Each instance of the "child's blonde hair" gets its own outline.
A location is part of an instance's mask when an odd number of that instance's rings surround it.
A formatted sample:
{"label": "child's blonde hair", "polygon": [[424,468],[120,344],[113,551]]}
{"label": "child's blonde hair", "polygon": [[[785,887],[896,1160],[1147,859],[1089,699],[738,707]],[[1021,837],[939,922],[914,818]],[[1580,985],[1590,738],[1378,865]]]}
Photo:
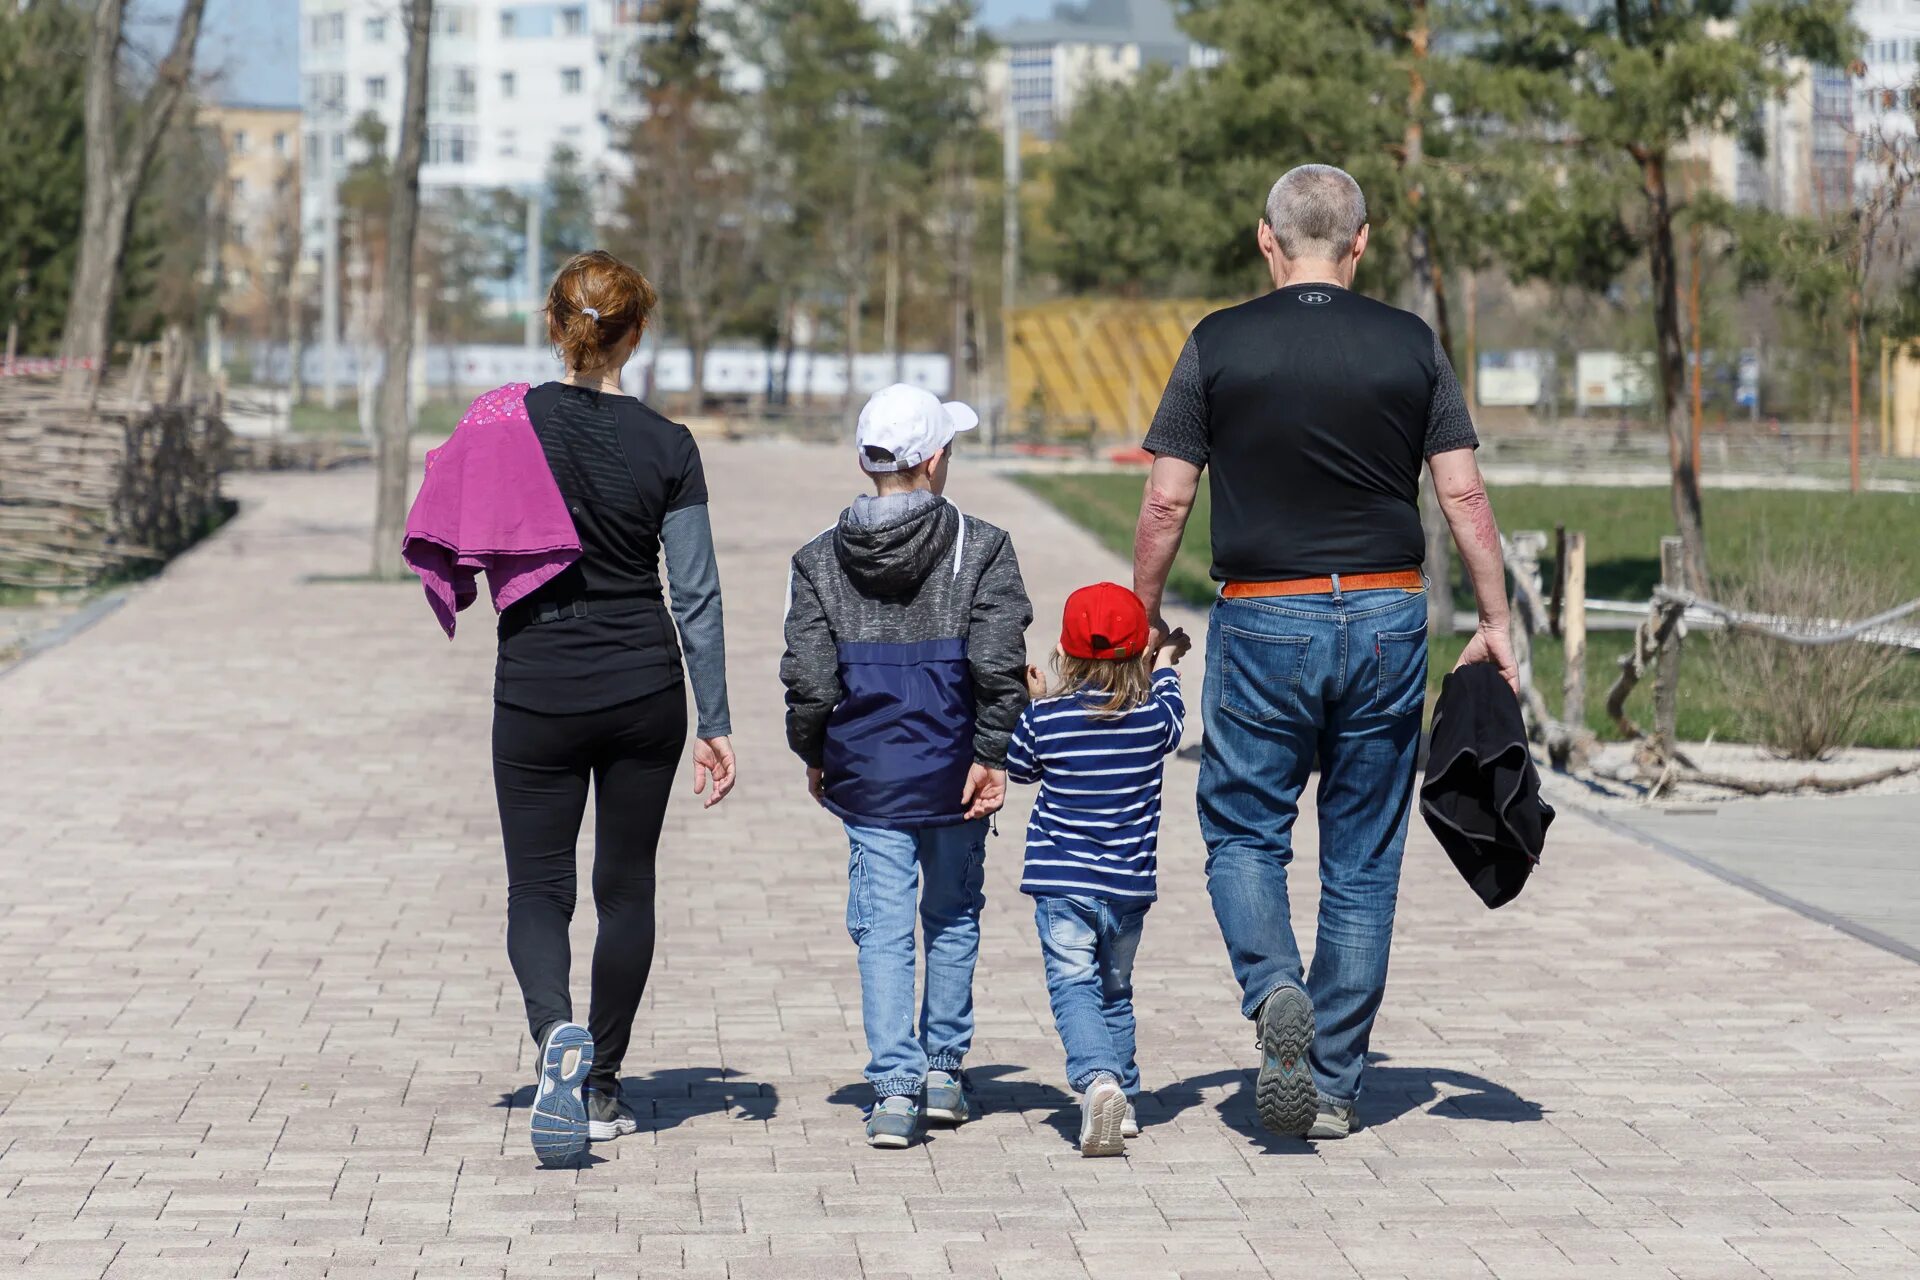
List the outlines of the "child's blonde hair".
{"label": "child's blonde hair", "polygon": [[1117,717],[1145,703],[1150,698],[1152,686],[1151,654],[1143,654],[1136,658],[1092,659],[1056,652],[1052,663],[1057,683],[1049,695],[1054,697],[1083,693],[1105,698],[1091,709],[1097,716]]}

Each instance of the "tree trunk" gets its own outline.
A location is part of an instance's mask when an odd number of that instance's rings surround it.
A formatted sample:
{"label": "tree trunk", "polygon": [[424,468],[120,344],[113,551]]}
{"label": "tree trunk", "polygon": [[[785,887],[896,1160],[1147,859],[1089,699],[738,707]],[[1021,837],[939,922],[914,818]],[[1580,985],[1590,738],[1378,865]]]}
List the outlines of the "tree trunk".
{"label": "tree trunk", "polygon": [[1640,160],[1651,225],[1649,261],[1655,297],[1658,388],[1655,402],[1658,422],[1668,438],[1672,479],[1671,495],[1676,527],[1682,542],[1686,584],[1691,591],[1706,592],[1707,562],[1702,504],[1686,420],[1677,410],[1684,370],[1674,239],[1664,154],[1646,151]]}
{"label": "tree trunk", "polygon": [[902,368],[902,356],[899,339],[901,292],[901,231],[899,213],[889,212],[887,228],[887,252],[884,307],[884,348],[893,365],[893,376],[896,381],[900,379]]}
{"label": "tree trunk", "polygon": [[1861,337],[1864,322],[1861,292],[1857,287],[1849,295],[1848,357],[1850,401],[1849,460],[1850,492],[1859,493],[1862,486],[1861,461],[1861,372],[1860,359]]}
{"label": "tree trunk", "polygon": [[411,421],[408,410],[408,382],[412,355],[416,282],[414,265],[419,213],[419,174],[424,143],[429,42],[433,0],[411,0],[407,7],[408,46],[405,99],[391,181],[391,209],[388,228],[383,317],[384,361],[379,391],[377,497],[370,572],[376,578],[399,577],[405,570],[399,555],[403,541],[409,486]]}
{"label": "tree trunk", "polygon": [[288,307],[286,319],[287,336],[289,425],[293,410],[305,402],[304,359],[304,284],[297,267],[290,276],[288,291]]}
{"label": "tree trunk", "polygon": [[844,365],[845,381],[843,407],[850,411],[854,403],[856,395],[856,359],[859,335],[859,325],[861,308],[859,291],[849,283],[844,303]]}
{"label": "tree trunk", "polygon": [[[178,16],[173,43],[133,116],[134,123],[123,154],[117,141],[120,114],[116,106],[119,50],[124,37],[125,0],[99,0],[94,11],[84,108],[86,171],[82,235],[60,352],[71,363],[63,374],[62,391],[78,396],[103,373],[133,213],[161,139],[190,79],[205,0],[186,0]],[[89,359],[95,363],[92,372],[79,365]]]}

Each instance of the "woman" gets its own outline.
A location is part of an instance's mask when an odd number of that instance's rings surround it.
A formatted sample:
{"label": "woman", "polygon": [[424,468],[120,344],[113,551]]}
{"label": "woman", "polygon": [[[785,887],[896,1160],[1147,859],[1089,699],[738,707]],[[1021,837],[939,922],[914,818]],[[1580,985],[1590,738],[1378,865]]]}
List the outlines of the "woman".
{"label": "woman", "polygon": [[[589,1144],[636,1131],[637,1120],[620,1095],[619,1073],[653,958],[656,850],[672,780],[688,732],[681,652],[698,710],[694,789],[710,808],[731,792],[735,778],[726,693],[721,601],[700,455],[689,432],[621,391],[621,373],[640,340],[657,300],[651,285],[631,267],[599,251],[578,255],[561,269],[548,294],[548,332],[566,363],[567,377],[525,391],[525,408],[580,543],[579,558],[501,612],[492,739],[495,781],[509,875],[507,947],[541,1059],[530,1125],[535,1152],[546,1165],[579,1157]],[[599,926],[591,973],[591,1008],[585,1028],[572,1021],[568,927],[576,899],[575,850],[591,777],[596,820],[593,890]],[[662,593],[661,553],[670,579],[672,625]]]}

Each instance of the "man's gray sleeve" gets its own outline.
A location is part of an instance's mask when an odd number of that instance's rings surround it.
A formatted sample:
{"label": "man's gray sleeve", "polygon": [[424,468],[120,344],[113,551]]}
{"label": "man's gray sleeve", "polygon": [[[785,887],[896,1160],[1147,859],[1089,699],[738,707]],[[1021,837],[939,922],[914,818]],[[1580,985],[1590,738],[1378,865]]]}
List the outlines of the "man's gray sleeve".
{"label": "man's gray sleeve", "polygon": [[1190,335],[1176,362],[1143,445],[1144,449],[1158,456],[1174,457],[1204,468],[1210,456],[1210,438],[1207,403],[1195,338]]}
{"label": "man's gray sleeve", "polygon": [[975,762],[995,768],[1005,768],[1009,741],[1028,702],[1025,631],[1034,619],[1011,540],[1004,537],[984,568],[977,587],[970,616],[968,654],[976,704]]}
{"label": "man's gray sleeve", "polygon": [[724,621],[718,569],[707,505],[699,503],[667,512],[662,523],[661,539],[668,577],[671,605],[696,702],[699,738],[726,736],[731,732],[726,676]]}
{"label": "man's gray sleeve", "polygon": [[815,588],[796,563],[790,567],[787,610],[784,627],[786,646],[780,665],[781,678],[786,690],[786,728],[789,746],[810,767],[821,767],[828,719],[844,693],[839,678],[837,649],[831,627]]}
{"label": "man's gray sleeve", "polygon": [[1430,400],[1424,450],[1425,457],[1462,448],[1477,448],[1479,443],[1467,404],[1454,370],[1436,334],[1433,345],[1436,372]]}

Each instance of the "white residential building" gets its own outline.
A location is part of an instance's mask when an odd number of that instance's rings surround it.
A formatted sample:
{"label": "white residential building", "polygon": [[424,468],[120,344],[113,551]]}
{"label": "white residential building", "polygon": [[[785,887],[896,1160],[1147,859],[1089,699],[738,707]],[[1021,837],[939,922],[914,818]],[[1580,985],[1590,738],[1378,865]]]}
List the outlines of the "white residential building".
{"label": "white residential building", "polygon": [[1864,70],[1854,84],[1852,99],[1853,120],[1858,137],[1855,145],[1856,179],[1863,189],[1873,187],[1880,177],[1874,153],[1886,145],[1911,148],[1915,135],[1914,114],[1920,110],[1920,5],[1920,0],[1855,0],[1853,19],[1867,37],[1860,55]]}
{"label": "white residential building", "polygon": [[985,69],[988,112],[997,124],[1009,96],[1021,133],[1050,139],[1086,91],[1100,84],[1131,80],[1150,65],[1181,67],[1206,63],[1211,52],[1193,44],[1179,27],[1168,0],[1084,0],[1056,5],[1051,19],[1015,22],[992,33],[999,47]]}

